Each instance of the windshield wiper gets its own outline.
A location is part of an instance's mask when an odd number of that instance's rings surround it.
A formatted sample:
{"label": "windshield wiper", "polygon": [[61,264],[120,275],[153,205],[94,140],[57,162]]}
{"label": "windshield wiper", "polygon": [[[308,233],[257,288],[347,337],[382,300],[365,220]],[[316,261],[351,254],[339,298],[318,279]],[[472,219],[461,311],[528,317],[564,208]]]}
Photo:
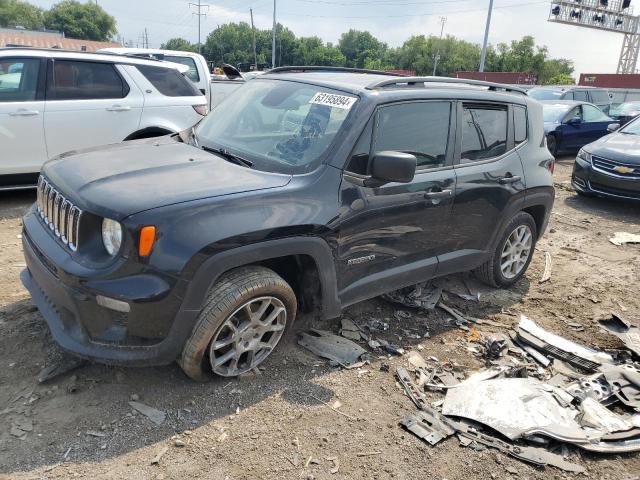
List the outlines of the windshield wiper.
{"label": "windshield wiper", "polygon": [[250,168],[253,166],[253,162],[232,153],[223,148],[214,148],[202,145],[201,149],[210,153],[216,154],[221,156],[227,160],[238,165],[243,166]]}

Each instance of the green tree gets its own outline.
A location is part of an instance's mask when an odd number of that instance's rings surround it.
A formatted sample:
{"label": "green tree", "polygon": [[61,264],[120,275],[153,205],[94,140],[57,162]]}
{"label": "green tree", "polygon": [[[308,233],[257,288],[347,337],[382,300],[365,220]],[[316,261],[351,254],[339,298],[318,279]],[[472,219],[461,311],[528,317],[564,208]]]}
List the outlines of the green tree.
{"label": "green tree", "polygon": [[573,85],[575,84],[575,80],[571,75],[565,74],[560,74],[556,76],[549,78],[550,79],[543,84],[554,85]]}
{"label": "green tree", "polygon": [[166,50],[184,51],[193,52],[198,52],[198,45],[190,42],[182,38],[173,38],[164,43],[161,45],[161,49]]}
{"label": "green tree", "polygon": [[346,67],[364,68],[368,59],[382,59],[384,56],[388,47],[373,36],[370,32],[351,29],[347,32],[342,34],[338,43],[338,48],[346,59]]}
{"label": "green tree", "polygon": [[110,39],[116,32],[116,23],[115,18],[108,14],[98,5],[92,2],[85,3],[81,3],[75,0],[65,0],[55,5],[43,15],[46,28],[63,31],[67,37],[74,38],[101,41],[105,41]]}
{"label": "green tree", "polygon": [[43,13],[42,9],[21,0],[0,0],[0,27],[9,27],[22,26],[28,29],[34,30],[43,28],[44,24]]}

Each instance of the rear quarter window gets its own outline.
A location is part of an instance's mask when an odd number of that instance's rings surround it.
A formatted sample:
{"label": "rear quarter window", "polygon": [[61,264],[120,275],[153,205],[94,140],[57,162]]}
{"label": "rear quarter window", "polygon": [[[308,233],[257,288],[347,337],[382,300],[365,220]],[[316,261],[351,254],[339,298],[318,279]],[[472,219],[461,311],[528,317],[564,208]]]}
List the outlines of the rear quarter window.
{"label": "rear quarter window", "polygon": [[513,106],[514,124],[514,138],[516,145],[523,143],[527,140],[528,129],[527,112],[526,108],[519,106]]}
{"label": "rear quarter window", "polygon": [[201,92],[197,89],[195,85],[176,70],[170,68],[166,68],[143,65],[136,65],[136,67],[145,78],[163,95],[171,97],[187,97],[200,96]]}

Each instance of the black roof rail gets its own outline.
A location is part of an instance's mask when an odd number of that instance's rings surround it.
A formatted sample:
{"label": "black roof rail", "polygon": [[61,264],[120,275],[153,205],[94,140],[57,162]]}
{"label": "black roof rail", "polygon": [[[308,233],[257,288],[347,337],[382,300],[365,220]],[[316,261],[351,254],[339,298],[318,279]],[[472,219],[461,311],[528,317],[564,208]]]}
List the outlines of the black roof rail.
{"label": "black roof rail", "polygon": [[381,89],[388,87],[398,86],[406,84],[409,86],[413,86],[417,84],[423,84],[423,87],[430,83],[437,84],[444,84],[467,85],[472,86],[485,87],[489,90],[494,91],[498,91],[502,90],[508,92],[513,92],[527,95],[526,91],[520,88],[504,84],[476,80],[444,77],[402,77],[394,79],[384,80],[372,83],[365,88],[370,90]]}
{"label": "black roof rail", "polygon": [[382,75],[396,77],[403,77],[403,75],[377,70],[372,70],[356,68],[327,66],[286,66],[282,67],[277,67],[264,72],[267,73],[276,73],[299,72],[299,73],[306,72],[325,72],[348,73],[356,73],[369,74]]}

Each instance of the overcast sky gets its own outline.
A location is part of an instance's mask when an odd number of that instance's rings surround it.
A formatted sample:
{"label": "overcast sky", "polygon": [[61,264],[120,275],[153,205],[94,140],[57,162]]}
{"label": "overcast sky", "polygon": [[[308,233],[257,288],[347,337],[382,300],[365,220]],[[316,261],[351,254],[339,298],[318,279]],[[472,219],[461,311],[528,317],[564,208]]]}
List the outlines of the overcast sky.
{"label": "overcast sky", "polygon": [[[392,46],[399,46],[413,34],[440,34],[439,16],[446,16],[445,33],[477,43],[482,42],[489,0],[277,0],[277,20],[300,36],[316,35],[327,41],[336,42],[342,32],[352,28],[370,31],[378,38]],[[534,36],[538,44],[547,46],[552,56],[573,59],[577,73],[615,73],[622,42],[622,35],[547,22],[550,2],[537,0],[495,0],[489,43],[508,42],[526,35]],[[197,41],[197,17],[193,14],[197,9],[189,6],[189,0],[98,0],[99,4],[117,20],[118,31],[126,40],[139,41],[144,28],[148,28],[150,47],[159,47],[162,42],[173,37],[183,37],[191,41]],[[219,24],[241,21],[250,22],[249,7],[253,8],[256,28],[271,28],[274,0],[221,0],[209,3],[207,16],[202,20],[203,42],[207,34]],[[48,9],[56,0],[30,0],[36,4]]]}

